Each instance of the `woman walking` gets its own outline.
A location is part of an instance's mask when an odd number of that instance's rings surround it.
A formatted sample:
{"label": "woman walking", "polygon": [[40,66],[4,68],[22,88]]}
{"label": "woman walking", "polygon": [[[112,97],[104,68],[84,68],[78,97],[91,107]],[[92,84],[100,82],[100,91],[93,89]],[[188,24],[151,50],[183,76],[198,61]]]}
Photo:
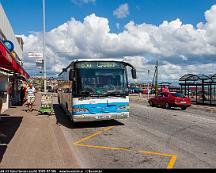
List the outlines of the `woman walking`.
{"label": "woman walking", "polygon": [[34,87],[33,87],[32,83],[30,83],[28,88],[27,89],[27,99],[28,105],[28,109],[31,113],[33,110],[33,105],[35,101],[35,92],[36,92]]}

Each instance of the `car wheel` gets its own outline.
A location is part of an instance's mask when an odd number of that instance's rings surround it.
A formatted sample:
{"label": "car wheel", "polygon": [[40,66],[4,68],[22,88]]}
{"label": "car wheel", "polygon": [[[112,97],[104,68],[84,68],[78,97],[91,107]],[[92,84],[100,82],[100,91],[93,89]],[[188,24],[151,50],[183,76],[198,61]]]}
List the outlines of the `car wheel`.
{"label": "car wheel", "polygon": [[149,101],[149,105],[153,107],[154,105],[152,101]]}
{"label": "car wheel", "polygon": [[181,107],[182,110],[186,110],[187,107]]}
{"label": "car wheel", "polygon": [[168,102],[166,102],[164,106],[166,109],[170,109],[170,106]]}

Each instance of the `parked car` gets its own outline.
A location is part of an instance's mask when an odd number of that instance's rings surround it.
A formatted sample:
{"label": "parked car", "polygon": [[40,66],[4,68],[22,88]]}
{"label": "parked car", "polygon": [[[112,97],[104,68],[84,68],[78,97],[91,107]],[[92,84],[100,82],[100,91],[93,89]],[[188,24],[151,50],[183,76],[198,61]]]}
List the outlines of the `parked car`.
{"label": "parked car", "polygon": [[188,109],[186,108],[192,105],[191,104],[190,98],[187,97],[181,93],[173,92],[162,92],[157,95],[159,96],[154,97],[149,99],[148,103],[152,106],[157,106],[162,107],[168,109],[172,107],[179,107],[183,110],[184,110]]}
{"label": "parked car", "polygon": [[135,93],[141,93],[142,91],[142,89],[138,87],[134,86],[130,87],[129,88],[129,92],[130,94]]}

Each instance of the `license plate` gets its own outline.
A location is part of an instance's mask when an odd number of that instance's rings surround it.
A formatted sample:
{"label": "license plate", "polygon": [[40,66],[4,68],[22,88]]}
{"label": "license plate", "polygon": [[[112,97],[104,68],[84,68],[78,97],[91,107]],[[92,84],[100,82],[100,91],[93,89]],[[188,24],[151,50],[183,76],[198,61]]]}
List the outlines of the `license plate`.
{"label": "license plate", "polygon": [[187,103],[185,101],[181,101],[181,103]]}
{"label": "license plate", "polygon": [[99,119],[108,119],[112,117],[109,115],[101,115],[96,117]]}

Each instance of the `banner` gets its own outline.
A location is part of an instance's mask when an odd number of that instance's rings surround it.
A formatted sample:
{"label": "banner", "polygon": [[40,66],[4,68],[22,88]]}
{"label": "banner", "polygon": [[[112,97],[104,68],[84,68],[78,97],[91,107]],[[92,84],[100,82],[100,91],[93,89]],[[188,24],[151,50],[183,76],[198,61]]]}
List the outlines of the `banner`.
{"label": "banner", "polygon": [[44,66],[44,60],[42,59],[37,59],[36,62],[36,68],[43,68]]}
{"label": "banner", "polygon": [[28,57],[33,58],[43,58],[43,54],[38,52],[29,52],[28,55]]}

